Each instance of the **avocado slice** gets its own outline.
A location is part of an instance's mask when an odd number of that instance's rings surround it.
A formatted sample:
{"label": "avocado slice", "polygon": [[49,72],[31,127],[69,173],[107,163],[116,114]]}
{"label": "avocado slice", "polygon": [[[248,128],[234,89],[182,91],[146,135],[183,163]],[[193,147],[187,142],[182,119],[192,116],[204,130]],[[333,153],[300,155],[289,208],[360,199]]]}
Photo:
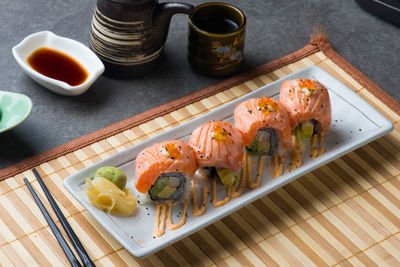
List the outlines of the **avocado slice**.
{"label": "avocado slice", "polygon": [[301,125],[301,128],[303,135],[304,138],[311,138],[314,132],[314,123],[312,121],[308,120],[307,121],[303,121],[300,125]]}
{"label": "avocado slice", "polygon": [[260,141],[255,138],[251,144],[250,147],[247,147],[248,152],[249,152],[252,154],[267,154],[270,150],[270,141]]}
{"label": "avocado slice", "polygon": [[294,130],[294,133],[297,138],[298,145],[302,152],[303,151],[305,150],[305,146],[303,133],[301,129],[301,124],[300,124],[296,126]]}
{"label": "avocado slice", "polygon": [[158,194],[157,197],[160,198],[166,199],[170,197],[175,193],[176,189],[176,187],[165,186]]}
{"label": "avocado slice", "polygon": [[224,168],[220,168],[222,169],[217,169],[217,173],[222,183],[226,186],[232,185],[233,184],[238,181],[239,181],[240,177],[239,173],[236,172],[230,169]]}
{"label": "avocado slice", "polygon": [[162,190],[169,185],[170,181],[169,182],[169,177],[160,177],[156,182],[151,188],[149,191],[149,193],[153,200],[156,199],[160,198],[159,195]]}
{"label": "avocado slice", "polygon": [[273,154],[277,147],[276,134],[275,130],[274,130],[270,128],[261,128],[257,133],[257,134],[253,140],[249,147],[246,147],[247,151],[251,154],[258,155],[264,155],[269,154],[269,155]]}

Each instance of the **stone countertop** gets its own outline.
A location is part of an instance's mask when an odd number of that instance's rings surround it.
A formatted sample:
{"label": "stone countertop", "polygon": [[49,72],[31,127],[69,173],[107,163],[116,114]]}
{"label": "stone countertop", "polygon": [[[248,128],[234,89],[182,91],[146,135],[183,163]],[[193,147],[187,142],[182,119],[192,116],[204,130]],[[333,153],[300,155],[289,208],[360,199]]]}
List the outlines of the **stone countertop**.
{"label": "stone countertop", "polygon": [[[47,29],[58,35],[74,39],[88,45],[91,19],[96,1],[80,0],[16,0],[14,1],[0,1],[1,14],[0,19],[0,90],[22,93],[30,97],[34,105],[31,115],[24,123],[10,131],[0,134],[0,169],[27,158],[147,110],[215,83],[221,80],[198,74],[191,69],[186,59],[187,39],[187,16],[179,14],[172,18],[170,30],[165,49],[166,61],[156,73],[139,79],[119,80],[103,76],[83,95],[75,97],[59,96],[40,86],[23,73],[12,56],[11,48],[29,34]],[[307,44],[311,33],[317,30],[323,31],[336,51],[395,98],[400,101],[400,92],[398,84],[400,75],[400,28],[368,13],[359,7],[354,0],[288,0],[276,1],[254,0],[235,0],[227,2],[239,7],[246,15],[248,23],[247,27],[244,71],[291,53]],[[206,1],[187,0],[187,2],[197,5]]]}

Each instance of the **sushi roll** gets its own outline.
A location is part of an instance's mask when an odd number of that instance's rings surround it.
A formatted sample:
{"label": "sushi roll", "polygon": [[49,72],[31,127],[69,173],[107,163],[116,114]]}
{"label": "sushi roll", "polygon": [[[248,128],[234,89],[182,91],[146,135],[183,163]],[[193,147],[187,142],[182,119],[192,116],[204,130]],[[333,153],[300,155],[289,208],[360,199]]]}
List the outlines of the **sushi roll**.
{"label": "sushi roll", "polygon": [[[204,177],[211,178],[213,199],[213,206],[218,207],[224,205],[230,200],[233,187],[240,183],[240,174],[243,158],[243,134],[229,122],[211,121],[202,125],[195,129],[190,138],[189,144],[193,149],[197,163],[199,168],[198,172]],[[227,196],[221,201],[217,201],[216,190],[216,186],[217,180],[227,188]],[[195,196],[193,196],[194,205],[196,203]],[[206,201],[203,197],[203,203]]]}
{"label": "sushi roll", "polygon": [[[156,216],[155,221],[154,236],[160,236],[164,233],[165,217],[167,220],[167,229],[174,230],[185,224],[187,203],[190,197],[191,180],[197,168],[197,166],[193,151],[187,143],[179,140],[170,140],[156,143],[140,152],[136,159],[135,173],[136,181],[135,187],[139,192],[147,195],[156,206]],[[182,217],[179,223],[173,225],[171,216],[172,210],[172,205],[178,202],[182,202],[183,208]],[[166,213],[168,208],[168,215]]]}
{"label": "sushi roll", "polygon": [[[283,172],[284,157],[283,156],[283,150],[291,146],[291,126],[286,108],[279,101],[267,97],[257,98],[249,99],[237,105],[234,111],[235,126],[242,131],[244,138],[244,144],[247,156],[246,157],[247,178],[249,189],[257,188],[261,183],[264,158],[267,155],[272,157],[273,169],[271,173],[273,177],[281,175]],[[251,179],[251,155],[259,156],[259,168],[257,180],[254,184]]]}
{"label": "sushi roll", "polygon": [[331,116],[331,104],[328,90],[320,83],[314,80],[298,78],[300,79],[287,80],[283,82],[280,91],[280,102],[285,105],[288,111],[295,142],[292,157],[292,168],[296,168],[302,165],[303,160],[302,159],[301,152],[305,150],[304,138],[311,138],[311,146],[310,155],[313,159],[324,153],[324,149],[322,143],[323,134],[330,130]]}

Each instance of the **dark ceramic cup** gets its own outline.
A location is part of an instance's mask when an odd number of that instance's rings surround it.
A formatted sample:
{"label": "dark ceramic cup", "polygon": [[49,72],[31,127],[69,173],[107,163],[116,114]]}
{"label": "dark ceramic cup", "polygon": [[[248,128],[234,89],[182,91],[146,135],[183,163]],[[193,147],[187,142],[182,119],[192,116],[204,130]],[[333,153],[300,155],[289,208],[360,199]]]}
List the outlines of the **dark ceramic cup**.
{"label": "dark ceramic cup", "polygon": [[192,5],[183,3],[175,3],[171,2],[161,3],[157,0],[97,0],[92,22],[91,29],[90,47],[104,63],[106,75],[122,78],[130,78],[139,77],[151,73],[160,67],[163,58],[164,44],[167,38],[171,17],[177,13],[181,13],[190,14],[194,8]]}
{"label": "dark ceramic cup", "polygon": [[214,76],[226,76],[233,73],[238,70],[244,59],[244,53],[246,19],[244,14],[237,8],[231,5],[223,3],[207,3],[197,6],[189,17],[189,38],[188,59],[190,63],[195,69],[204,74]]}

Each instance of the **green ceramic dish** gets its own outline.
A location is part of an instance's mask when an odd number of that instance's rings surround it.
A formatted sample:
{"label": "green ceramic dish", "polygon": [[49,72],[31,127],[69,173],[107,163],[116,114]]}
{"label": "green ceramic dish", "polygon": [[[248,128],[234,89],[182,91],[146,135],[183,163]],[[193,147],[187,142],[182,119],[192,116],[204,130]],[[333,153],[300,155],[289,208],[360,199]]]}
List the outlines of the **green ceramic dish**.
{"label": "green ceramic dish", "polygon": [[27,118],[31,112],[32,108],[32,102],[30,98],[22,94],[3,91],[0,91],[0,133],[7,131],[17,126],[23,122]]}

